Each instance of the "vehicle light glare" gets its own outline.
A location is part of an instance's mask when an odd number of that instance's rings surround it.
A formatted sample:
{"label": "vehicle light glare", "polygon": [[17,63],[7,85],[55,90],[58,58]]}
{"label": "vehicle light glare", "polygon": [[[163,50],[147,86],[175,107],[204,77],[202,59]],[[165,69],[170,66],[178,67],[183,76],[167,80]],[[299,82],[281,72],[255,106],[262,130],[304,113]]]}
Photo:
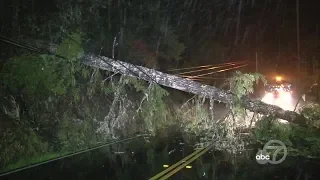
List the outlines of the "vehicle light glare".
{"label": "vehicle light glare", "polygon": [[281,76],[277,76],[276,79],[276,81],[281,81],[282,79],[282,77]]}
{"label": "vehicle light glare", "polygon": [[292,98],[291,97],[291,93],[289,92],[284,92],[280,94],[280,98],[284,101],[288,103],[291,102]]}
{"label": "vehicle light glare", "polygon": [[262,99],[262,101],[268,104],[272,104],[274,99],[273,96],[273,94],[271,93],[266,93],[266,94]]}

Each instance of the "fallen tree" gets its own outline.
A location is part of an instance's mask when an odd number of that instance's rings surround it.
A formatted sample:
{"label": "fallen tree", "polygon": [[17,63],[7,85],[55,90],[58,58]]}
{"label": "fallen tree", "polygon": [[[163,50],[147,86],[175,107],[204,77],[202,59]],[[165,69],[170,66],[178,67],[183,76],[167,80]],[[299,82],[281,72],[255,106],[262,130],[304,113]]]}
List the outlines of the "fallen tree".
{"label": "fallen tree", "polygon": [[[124,75],[136,77],[143,80],[149,81],[153,81],[160,85],[202,96],[208,97],[221,102],[227,103],[231,103],[233,98],[231,93],[213,86],[205,85],[188,79],[182,78],[177,76],[164,73],[151,69],[140,66],[136,66],[132,64],[120,61],[105,57],[99,56],[92,54],[87,54],[83,56],[83,63],[89,66],[109,71],[116,72],[120,73]],[[302,125],[305,125],[306,118],[298,113],[291,111],[286,111],[281,108],[277,106],[271,105],[264,103],[259,100],[252,100],[247,97],[243,97],[242,100],[243,107],[247,109],[254,112],[263,114],[286,120],[290,122]]]}
{"label": "fallen tree", "polygon": [[[156,83],[160,85],[168,87],[193,94],[202,96],[225,103],[232,103],[233,95],[232,93],[212,86],[202,84],[191,80],[168,74],[160,72],[156,70],[147,68],[146,67],[138,66],[132,64],[102,56],[98,56],[93,54],[88,53],[83,55],[82,60],[83,64],[100,69],[122,74],[128,76],[136,77],[136,78]],[[252,100],[245,96],[242,99],[242,104],[244,108],[249,110],[253,112],[259,113],[265,115],[272,116],[276,118],[287,120],[287,121],[301,125],[306,125],[306,119],[304,116],[292,111],[287,111],[277,106],[271,105],[264,103],[259,100]],[[54,44],[46,44],[41,42],[28,40],[23,43],[26,44],[30,47],[35,47],[42,50],[55,54],[58,46]]]}

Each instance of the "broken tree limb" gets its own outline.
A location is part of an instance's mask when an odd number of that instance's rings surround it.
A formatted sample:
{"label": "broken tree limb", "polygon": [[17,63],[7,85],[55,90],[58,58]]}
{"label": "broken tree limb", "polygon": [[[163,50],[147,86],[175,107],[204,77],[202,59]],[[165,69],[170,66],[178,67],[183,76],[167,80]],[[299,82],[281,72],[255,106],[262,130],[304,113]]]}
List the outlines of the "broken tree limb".
{"label": "broken tree limb", "polygon": [[[217,88],[212,86],[206,85],[187,79],[182,78],[177,76],[164,73],[151,69],[145,67],[139,66],[105,57],[99,56],[92,54],[86,54],[83,58],[83,63],[86,65],[109,71],[121,73],[121,74],[138,78],[147,81],[154,81],[158,84],[164,86],[202,96],[226,103],[231,103],[233,95],[229,92]],[[271,105],[264,103],[259,100],[252,100],[247,97],[243,97],[242,100],[243,106],[250,111],[283,119],[296,124],[305,125],[306,120],[304,116],[292,111],[286,111],[281,108],[277,106]]]}
{"label": "broken tree limb", "polygon": [[83,56],[83,63],[86,65],[113,72],[118,72],[124,75],[135,77],[142,80],[155,82],[160,85],[168,87],[182,91],[187,92],[201,96],[212,97],[216,100],[226,103],[231,102],[231,95],[225,91],[219,89],[212,86],[206,85],[193,81],[176,76],[160,72],[153,69],[146,68],[141,66],[137,66],[132,64],[121,61],[117,61],[110,58],[95,55],[91,54],[88,54]]}
{"label": "broken tree limb", "polygon": [[[187,79],[182,78],[177,76],[164,73],[151,69],[140,66],[136,66],[132,64],[120,61],[105,57],[99,56],[92,54],[85,54],[82,59],[84,64],[89,66],[98,68],[104,70],[111,71],[116,73],[120,73],[124,75],[135,77],[147,81],[154,81],[160,85],[202,96],[226,103],[231,103],[233,98],[231,93],[217,88],[213,86],[206,85]],[[242,97],[242,103],[245,108],[253,112],[271,116],[289,121],[290,122],[305,126],[306,124],[306,118],[298,113],[291,111],[286,111],[281,108],[277,106],[267,104],[262,102],[258,100],[252,100],[247,97]],[[47,52],[51,54],[55,54],[58,46],[54,44],[51,44],[29,40],[24,43],[32,47],[36,47]]]}

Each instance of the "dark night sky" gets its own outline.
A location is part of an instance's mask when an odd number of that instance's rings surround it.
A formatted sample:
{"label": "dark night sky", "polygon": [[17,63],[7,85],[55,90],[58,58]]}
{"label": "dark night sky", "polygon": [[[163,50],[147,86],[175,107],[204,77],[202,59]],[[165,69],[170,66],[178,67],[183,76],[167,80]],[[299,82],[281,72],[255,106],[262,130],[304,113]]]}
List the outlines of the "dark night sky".
{"label": "dark night sky", "polygon": [[[244,44],[237,45],[234,50],[230,59],[237,61],[251,58],[257,48],[262,52],[271,56],[276,56],[279,52],[279,44],[290,52],[293,57],[287,57],[287,60],[283,60],[284,64],[288,65],[287,61],[295,61],[294,55],[296,52],[296,0],[254,0],[255,5],[251,7],[252,0],[244,0],[247,4],[242,8],[242,12],[239,37],[243,36],[246,28],[250,29]],[[224,35],[224,31],[221,25],[218,25],[218,33],[212,36],[212,29],[208,32],[202,29],[207,29],[214,23],[209,21],[201,21],[204,17],[206,12],[212,11],[212,1],[201,1],[202,4],[196,11],[194,15],[192,11],[184,12],[190,15],[186,20],[194,23],[192,33],[189,38],[209,40],[215,40],[219,39],[220,42],[229,46],[232,46],[236,32],[236,20],[235,22],[227,35]],[[300,29],[301,49],[307,48],[305,40],[315,38],[317,33],[317,27],[320,23],[319,19],[320,3],[318,0],[300,0]],[[34,0],[34,8],[38,15],[56,11],[57,9],[52,1]],[[2,1],[1,15],[1,23],[8,24],[12,19],[12,7],[7,6],[16,1],[7,0]],[[23,3],[24,8],[21,8],[21,14],[31,12],[32,7],[30,2],[32,0],[28,0]],[[234,4],[234,6],[223,21],[227,22],[227,16],[236,19],[237,13],[237,8],[238,4]],[[171,10],[173,14],[178,15],[183,11],[176,5]],[[264,32],[260,34],[260,42],[256,42],[256,36],[257,32]],[[192,61],[193,58],[188,55],[184,58]],[[1,33],[8,31],[10,28],[4,28]],[[200,53],[194,50],[195,57]],[[190,47],[192,50],[197,47]],[[310,50],[312,54],[314,50]]]}

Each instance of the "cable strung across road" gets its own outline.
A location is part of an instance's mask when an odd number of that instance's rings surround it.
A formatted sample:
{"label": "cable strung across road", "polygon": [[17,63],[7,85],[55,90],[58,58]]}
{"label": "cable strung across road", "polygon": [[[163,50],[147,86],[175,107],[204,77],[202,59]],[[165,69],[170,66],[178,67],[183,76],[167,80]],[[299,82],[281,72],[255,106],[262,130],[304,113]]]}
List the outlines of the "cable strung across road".
{"label": "cable strung across road", "polygon": [[212,72],[204,74],[197,75],[193,76],[182,76],[182,77],[186,78],[184,77],[191,79],[204,76],[213,74],[226,71],[234,69],[237,69],[241,67],[247,66],[249,64],[246,64],[242,65],[230,68],[224,69],[217,71]]}
{"label": "cable strung across road", "polygon": [[223,67],[232,66],[243,64],[243,62],[240,62],[236,63],[230,63],[218,65],[213,66],[215,65],[213,65],[210,67],[203,69],[196,70],[192,71],[182,72],[184,73],[178,73],[174,75],[178,75],[189,74],[191,73],[205,71],[216,69],[219,69]]}
{"label": "cable strung across road", "polygon": [[209,67],[214,65],[204,65],[202,66],[198,66],[194,67],[184,68],[175,69],[167,70],[167,72],[176,71],[184,70],[195,69]]}
{"label": "cable strung across road", "polygon": [[217,66],[231,64],[236,64],[242,62],[247,62],[245,61],[233,61],[231,62],[222,63],[218,64],[204,65],[192,67],[184,68],[171,69],[166,71],[166,72],[179,71],[183,70],[196,69],[208,67]]}
{"label": "cable strung across road", "polygon": [[195,80],[209,80],[224,79],[228,79],[224,77],[199,77],[185,76],[185,78]]}

